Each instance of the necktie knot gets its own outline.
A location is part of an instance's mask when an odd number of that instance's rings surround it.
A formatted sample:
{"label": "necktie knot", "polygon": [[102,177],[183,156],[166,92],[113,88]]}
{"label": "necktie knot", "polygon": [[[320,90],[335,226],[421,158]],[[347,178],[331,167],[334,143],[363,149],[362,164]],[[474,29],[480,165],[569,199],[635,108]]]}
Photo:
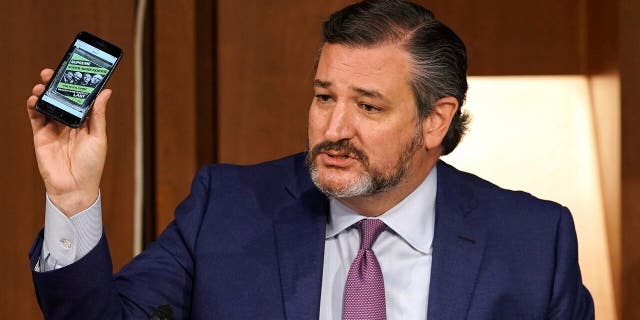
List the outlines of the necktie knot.
{"label": "necktie knot", "polygon": [[378,219],[364,219],[357,223],[360,232],[361,240],[360,249],[369,250],[371,249],[372,245],[376,240],[379,235],[387,228],[384,222]]}

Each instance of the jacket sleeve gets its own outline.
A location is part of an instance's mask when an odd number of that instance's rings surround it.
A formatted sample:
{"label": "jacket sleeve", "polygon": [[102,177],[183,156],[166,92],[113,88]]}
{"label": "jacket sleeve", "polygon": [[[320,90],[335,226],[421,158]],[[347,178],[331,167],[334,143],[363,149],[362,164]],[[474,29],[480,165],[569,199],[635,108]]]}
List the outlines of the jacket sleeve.
{"label": "jacket sleeve", "polygon": [[578,320],[587,319],[594,319],[594,306],[592,298],[589,292],[582,282],[580,269],[578,262],[578,250],[575,227],[571,214],[568,209],[563,208],[558,224],[556,243],[556,260],[554,276],[554,280],[550,307],[547,319],[574,319]]}
{"label": "jacket sleeve", "polygon": [[[191,194],[176,208],[175,218],[157,240],[125,266],[116,274],[112,274],[112,263],[106,238],[104,234],[96,247],[80,260],[63,268],[46,272],[32,272],[37,298],[41,309],[46,319],[147,319],[153,310],[160,305],[171,305],[175,319],[189,318],[192,292],[194,262],[193,255],[200,226],[208,205],[210,180],[209,169],[205,168],[199,171],[192,184]],[[42,246],[42,231],[30,252],[30,259],[32,271],[39,257]]]}

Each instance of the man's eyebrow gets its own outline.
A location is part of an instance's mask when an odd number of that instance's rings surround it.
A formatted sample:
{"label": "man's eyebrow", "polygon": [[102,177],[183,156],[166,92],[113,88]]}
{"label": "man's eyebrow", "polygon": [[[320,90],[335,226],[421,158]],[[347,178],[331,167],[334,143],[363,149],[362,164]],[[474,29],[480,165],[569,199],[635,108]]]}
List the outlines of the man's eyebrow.
{"label": "man's eyebrow", "polygon": [[325,88],[325,89],[331,87],[332,83],[328,81],[318,80],[320,79],[315,79],[313,82],[314,87],[318,87]]}
{"label": "man's eyebrow", "polygon": [[366,89],[358,87],[351,87],[351,89],[355,91],[364,96],[374,98],[383,99],[384,101],[385,97],[380,92],[372,89]]}
{"label": "man's eyebrow", "polygon": [[[350,89],[358,93],[363,96],[368,97],[375,98],[383,100],[386,100],[385,96],[381,93],[378,91],[371,89],[363,89],[365,88],[351,86]],[[316,78],[313,82],[314,87],[318,87],[326,89],[331,87],[332,83],[329,81],[325,81],[317,79]]]}

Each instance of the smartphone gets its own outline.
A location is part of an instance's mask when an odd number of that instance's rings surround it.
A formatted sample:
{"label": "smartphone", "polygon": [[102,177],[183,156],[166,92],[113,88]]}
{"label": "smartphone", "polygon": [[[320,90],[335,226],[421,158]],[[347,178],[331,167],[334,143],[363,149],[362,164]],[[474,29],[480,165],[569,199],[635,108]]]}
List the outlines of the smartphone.
{"label": "smartphone", "polygon": [[80,32],[73,41],[40,98],[36,104],[36,110],[70,127],[75,128],[79,127],[89,113],[98,94],[104,86],[122,57],[122,50],[116,46],[87,32]]}

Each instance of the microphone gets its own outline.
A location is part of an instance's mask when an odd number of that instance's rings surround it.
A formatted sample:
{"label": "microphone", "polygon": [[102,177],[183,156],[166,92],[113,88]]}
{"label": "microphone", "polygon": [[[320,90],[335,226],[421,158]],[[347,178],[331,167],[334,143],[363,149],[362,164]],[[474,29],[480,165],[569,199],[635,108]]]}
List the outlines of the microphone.
{"label": "microphone", "polygon": [[149,316],[149,320],[173,320],[173,314],[172,309],[170,305],[161,305],[154,309],[150,317]]}

